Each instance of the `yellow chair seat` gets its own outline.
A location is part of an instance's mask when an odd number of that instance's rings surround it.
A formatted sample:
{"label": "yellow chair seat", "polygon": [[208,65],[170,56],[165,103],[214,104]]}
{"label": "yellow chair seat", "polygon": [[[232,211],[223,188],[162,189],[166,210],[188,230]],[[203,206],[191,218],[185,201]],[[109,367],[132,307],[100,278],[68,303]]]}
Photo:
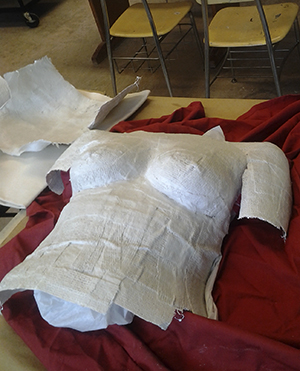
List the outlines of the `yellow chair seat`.
{"label": "yellow chair seat", "polygon": [[[110,34],[115,37],[131,38],[152,37],[153,35],[143,4],[138,3],[129,7],[116,21],[110,28]],[[157,31],[158,36],[164,35],[170,32],[186,15],[190,11],[192,6],[192,2],[183,1],[185,2],[165,3],[149,4],[150,9],[152,14]]]}
{"label": "yellow chair seat", "polygon": [[[209,43],[211,47],[228,47],[255,46],[266,45],[265,37],[258,12],[256,6],[241,6],[239,7],[229,7],[221,9],[215,16],[209,26]],[[283,3],[281,4],[264,5],[264,9],[269,28],[272,44],[277,43],[285,37],[291,28],[298,12],[298,5],[293,3]]]}

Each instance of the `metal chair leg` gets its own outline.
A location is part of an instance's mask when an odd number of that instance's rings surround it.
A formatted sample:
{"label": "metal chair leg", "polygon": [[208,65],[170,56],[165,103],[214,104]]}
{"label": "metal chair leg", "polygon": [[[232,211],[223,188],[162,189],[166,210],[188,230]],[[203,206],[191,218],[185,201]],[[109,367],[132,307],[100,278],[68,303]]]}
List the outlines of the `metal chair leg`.
{"label": "metal chair leg", "polygon": [[210,70],[209,51],[210,47],[209,46],[209,42],[208,21],[208,9],[207,0],[203,0],[201,1],[202,11],[203,22],[204,34],[204,63],[205,83],[205,96],[206,98],[210,98]]}
{"label": "metal chair leg", "polygon": [[198,49],[200,54],[202,58],[203,61],[204,59],[204,57],[203,46],[200,40],[199,34],[197,29],[196,24],[193,13],[190,10],[189,14],[190,22],[192,26],[193,31],[195,36]]}
{"label": "metal chair leg", "polygon": [[300,39],[299,24],[297,16],[294,22],[294,30],[296,41],[297,48],[299,56],[300,56]]}
{"label": "metal chair leg", "polygon": [[110,71],[111,75],[112,86],[114,95],[117,95],[117,90],[115,72],[114,64],[113,60],[112,51],[111,40],[109,30],[110,28],[108,14],[107,8],[105,0],[99,0],[101,1],[101,5],[103,16],[104,25],[105,33],[105,39],[109,64]]}
{"label": "metal chair leg", "polygon": [[265,36],[267,49],[268,51],[269,57],[275,85],[276,91],[278,96],[281,96],[281,90],[275,60],[273,46],[272,44],[268,26],[263,8],[260,0],[255,0],[262,24]]}
{"label": "metal chair leg", "polygon": [[170,96],[172,97],[173,95],[170,83],[168,72],[166,66],[165,60],[162,52],[160,42],[157,33],[156,29],[151,12],[148,4],[146,0],[142,0],[142,2],[146,11],[149,20],[153,35],[154,40],[157,50],[161,65],[164,76]]}

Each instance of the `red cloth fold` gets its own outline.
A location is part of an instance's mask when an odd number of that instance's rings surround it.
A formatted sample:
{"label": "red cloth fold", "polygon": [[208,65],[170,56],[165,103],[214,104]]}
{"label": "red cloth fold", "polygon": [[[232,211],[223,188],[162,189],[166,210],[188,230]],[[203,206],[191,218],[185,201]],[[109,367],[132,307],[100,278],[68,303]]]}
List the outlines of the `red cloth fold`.
{"label": "red cloth fold", "polygon": [[[56,329],[41,319],[30,291],[15,294],[4,306],[3,314],[8,322],[30,347],[48,370],[157,370],[188,371],[207,370],[211,371],[268,369],[273,370],[300,370],[300,364],[300,216],[300,177],[300,95],[292,95],[274,99],[257,105],[236,120],[206,118],[202,104],[198,101],[171,114],[157,119],[122,122],[113,128],[117,132],[140,130],[200,134],[215,126],[220,124],[228,141],[270,141],[283,149],[290,163],[294,201],[291,221],[286,242],[282,238],[279,230],[260,220],[233,220],[222,247],[223,255],[213,293],[219,311],[220,321],[214,321],[186,312],[182,321],[174,319],[166,332],[136,317],[128,326],[110,326],[105,330],[83,333],[68,329]],[[67,173],[65,175],[66,190],[62,196],[57,196],[48,191],[43,192],[28,209],[29,220],[25,229],[4,247],[0,249],[0,273],[1,277],[16,264],[23,260],[53,228],[61,210],[70,197]]]}

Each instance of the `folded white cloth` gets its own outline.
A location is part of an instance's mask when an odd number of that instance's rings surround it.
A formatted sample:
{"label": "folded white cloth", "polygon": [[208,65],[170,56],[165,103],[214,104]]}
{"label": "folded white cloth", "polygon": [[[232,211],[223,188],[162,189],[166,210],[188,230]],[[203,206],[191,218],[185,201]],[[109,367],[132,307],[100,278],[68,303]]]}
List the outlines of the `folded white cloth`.
{"label": "folded white cloth", "polygon": [[65,327],[74,329],[83,332],[96,330],[105,328],[110,325],[113,324],[123,325],[132,322],[134,316],[132,313],[113,303],[104,314],[97,312],[89,308],[78,305],[58,298],[54,296],[38,290],[34,290],[34,297],[41,315],[48,323],[55,327]]}

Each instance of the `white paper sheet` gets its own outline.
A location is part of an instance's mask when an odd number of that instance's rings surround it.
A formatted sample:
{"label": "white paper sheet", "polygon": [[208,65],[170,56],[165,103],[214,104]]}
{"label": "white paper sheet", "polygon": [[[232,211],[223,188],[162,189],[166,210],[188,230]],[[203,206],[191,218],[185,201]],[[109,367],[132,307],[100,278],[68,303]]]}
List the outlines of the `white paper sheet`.
{"label": "white paper sheet", "polygon": [[5,105],[10,98],[11,96],[9,88],[7,83],[0,75],[0,109]]}
{"label": "white paper sheet", "polygon": [[0,185],[0,204],[5,206],[12,207],[19,209],[25,209],[46,186],[46,174],[54,163],[67,147],[66,145],[60,145],[59,147],[50,145],[38,153],[30,152],[24,153],[19,156],[11,156],[0,152],[0,174],[1,178]]}
{"label": "white paper sheet", "polygon": [[97,129],[107,130],[119,122],[127,118],[144,103],[150,92],[149,90],[127,94],[135,88],[137,84],[132,84],[129,88],[124,90],[119,97],[111,98],[102,94],[82,91],[77,90],[62,77],[52,64],[49,58],[45,57],[17,71],[7,73],[4,79],[0,77],[0,176],[1,180],[0,189],[0,204],[11,207],[26,208],[33,200],[46,186],[45,175],[67,146],[50,145],[53,143],[62,143],[69,144],[88,129],[89,124],[94,121],[96,115],[104,109],[105,113],[97,122]]}
{"label": "white paper sheet", "polygon": [[137,89],[138,89],[138,84],[141,78],[137,77],[136,81],[132,84],[127,87],[113,98],[101,106],[93,122],[89,125],[89,129],[97,129],[101,128],[101,125],[103,121],[107,116],[123,99],[126,95]]}
{"label": "white paper sheet", "polygon": [[0,111],[0,129],[1,133],[0,142],[0,149],[5,153],[13,155],[19,155],[26,151],[37,151],[41,150],[52,143],[65,144],[69,144],[84,132],[89,124],[94,118],[99,108],[99,102],[90,99],[84,96],[79,92],[61,76],[47,57],[40,59],[32,64],[22,68],[17,71],[6,73],[4,77],[11,91],[11,98],[7,103]]}
{"label": "white paper sheet", "polygon": [[[0,111],[0,149],[5,153],[13,155],[19,155],[24,152],[40,151],[50,144],[70,144],[86,130],[91,123],[98,128],[101,127],[101,121],[105,119],[111,111],[115,109],[124,97],[137,86],[136,82],[127,88],[117,96],[113,98],[102,96],[101,100],[88,97],[77,90],[62,77],[48,58],[44,57],[30,65],[13,72],[7,73],[3,76],[11,92],[11,97]],[[128,113],[124,112],[121,119],[128,118]],[[103,106],[103,110],[99,109]]]}

